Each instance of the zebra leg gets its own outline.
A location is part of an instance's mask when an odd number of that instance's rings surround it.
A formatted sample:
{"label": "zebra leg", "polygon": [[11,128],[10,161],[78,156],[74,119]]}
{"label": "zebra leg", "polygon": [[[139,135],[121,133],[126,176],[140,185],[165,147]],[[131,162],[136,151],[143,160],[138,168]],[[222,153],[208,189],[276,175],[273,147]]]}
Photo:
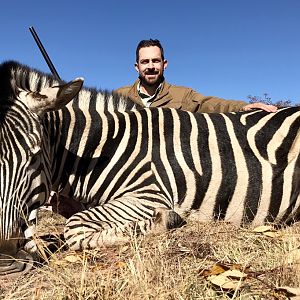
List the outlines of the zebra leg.
{"label": "zebra leg", "polygon": [[73,199],[72,198],[57,194],[55,194],[51,196],[52,197],[48,200],[49,206],[53,207],[52,208],[52,211],[66,218],[69,218],[76,213],[82,211],[84,211],[86,208],[82,203]]}
{"label": "zebra leg", "polygon": [[147,211],[148,217],[141,218],[145,213],[147,208],[141,205],[133,207],[126,206],[126,211],[122,210],[122,213],[116,210],[116,206],[111,205],[112,202],[77,213],[67,220],[65,232],[65,238],[70,249],[75,250],[91,249],[105,246],[109,246],[126,243],[134,236],[144,235],[148,233],[160,233],[165,232],[171,229],[183,226],[186,222],[174,211],[165,207],[152,208],[150,213]]}

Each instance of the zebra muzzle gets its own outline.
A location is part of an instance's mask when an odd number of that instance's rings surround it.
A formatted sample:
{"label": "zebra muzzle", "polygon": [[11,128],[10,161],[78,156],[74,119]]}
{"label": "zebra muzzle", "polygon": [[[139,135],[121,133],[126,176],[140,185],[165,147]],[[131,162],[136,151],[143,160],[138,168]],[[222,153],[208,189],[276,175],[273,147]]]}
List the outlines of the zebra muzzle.
{"label": "zebra muzzle", "polygon": [[0,254],[0,276],[11,276],[23,274],[27,272],[31,269],[32,269],[34,261],[32,255],[23,250],[19,250],[16,254],[12,256],[7,254]]}

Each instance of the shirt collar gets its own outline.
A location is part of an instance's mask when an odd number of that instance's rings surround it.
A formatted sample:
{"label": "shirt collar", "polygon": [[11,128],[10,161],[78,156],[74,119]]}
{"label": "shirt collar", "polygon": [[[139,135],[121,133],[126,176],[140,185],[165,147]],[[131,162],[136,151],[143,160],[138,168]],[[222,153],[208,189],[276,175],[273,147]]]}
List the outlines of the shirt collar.
{"label": "shirt collar", "polygon": [[162,83],[158,86],[155,92],[152,96],[150,96],[146,94],[141,91],[141,83],[139,80],[137,87],[138,95],[140,96],[141,100],[143,103],[145,107],[149,107],[155,98],[156,98],[162,87]]}

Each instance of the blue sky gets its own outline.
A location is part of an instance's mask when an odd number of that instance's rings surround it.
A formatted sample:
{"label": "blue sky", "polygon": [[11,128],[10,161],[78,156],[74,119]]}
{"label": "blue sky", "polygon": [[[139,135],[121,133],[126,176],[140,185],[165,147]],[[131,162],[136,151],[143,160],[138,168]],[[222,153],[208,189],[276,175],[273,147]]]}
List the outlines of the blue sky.
{"label": "blue sky", "polygon": [[273,100],[288,99],[300,104],[300,0],[180,0],[167,1],[159,0],[147,1],[98,1],[66,1],[62,0],[42,1],[21,1],[11,0],[1,2],[0,19],[1,24],[0,29],[1,42],[0,51],[0,62],[12,59],[49,73],[48,68],[29,31],[29,25],[34,27],[62,79],[69,80],[79,76],[85,77],[85,86],[111,90],[131,83],[138,77],[134,67],[136,45],[141,39],[158,38],[165,48],[165,55],[169,62],[165,76],[170,83],[188,86],[205,95],[212,95],[228,99],[247,99],[248,94],[261,96],[267,92]]}

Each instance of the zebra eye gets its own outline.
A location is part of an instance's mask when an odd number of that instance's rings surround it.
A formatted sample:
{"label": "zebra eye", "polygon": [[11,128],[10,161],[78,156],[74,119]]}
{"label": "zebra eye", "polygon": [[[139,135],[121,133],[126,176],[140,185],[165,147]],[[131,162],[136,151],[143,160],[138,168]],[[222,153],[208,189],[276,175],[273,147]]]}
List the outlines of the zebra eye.
{"label": "zebra eye", "polygon": [[28,151],[28,155],[30,156],[38,154],[40,151],[41,153],[41,147],[37,146],[39,145],[34,145],[34,147],[30,148]]}

